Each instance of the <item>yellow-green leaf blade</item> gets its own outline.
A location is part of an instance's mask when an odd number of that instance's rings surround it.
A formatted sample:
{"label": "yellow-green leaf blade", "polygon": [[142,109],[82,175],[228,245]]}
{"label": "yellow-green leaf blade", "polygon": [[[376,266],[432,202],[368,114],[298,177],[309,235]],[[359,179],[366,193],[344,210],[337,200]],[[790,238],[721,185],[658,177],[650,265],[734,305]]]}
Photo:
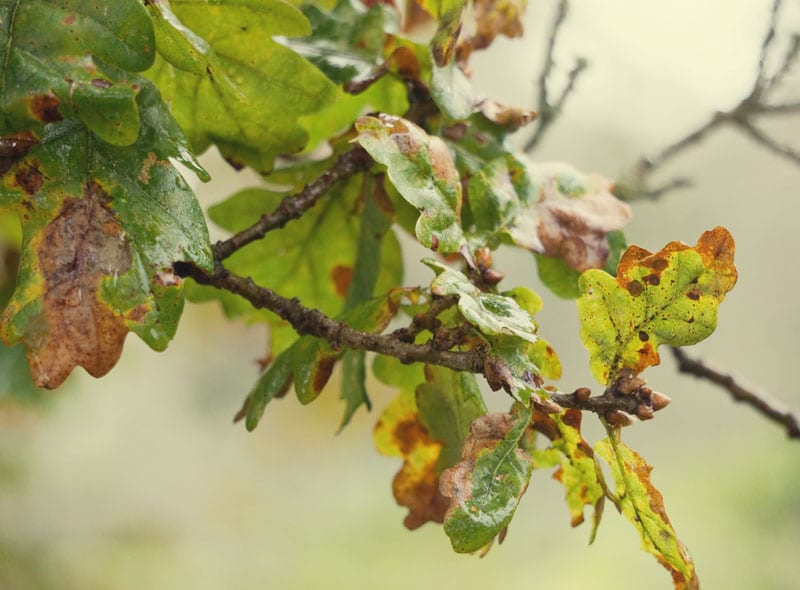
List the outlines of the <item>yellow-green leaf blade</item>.
{"label": "yellow-green leaf blade", "polygon": [[620,261],[615,278],[600,270],[587,270],[578,281],[582,295],[578,300],[578,309],[581,322],[581,338],[590,355],[590,364],[594,377],[603,384],[611,383],[622,368],[637,374],[647,367],[660,363],[657,347],[662,344],[679,346],[697,343],[710,335],[716,327],[717,308],[736,281],[737,273],[733,262],[734,250],[733,238],[725,228],[718,227],[703,234],[695,247],[673,241],[656,254],[635,246],[628,249]]}
{"label": "yellow-green leaf blade", "polygon": [[660,563],[671,572],[676,590],[691,590],[699,588],[699,582],[696,575],[694,565],[686,549],[678,539],[665,510],[661,493],[654,487],[650,479],[652,468],[641,456],[621,442],[612,438],[607,438],[596,443],[594,452],[608,463],[616,483],[615,495],[611,498],[627,519],[633,523],[640,535],[644,549],[655,556]]}

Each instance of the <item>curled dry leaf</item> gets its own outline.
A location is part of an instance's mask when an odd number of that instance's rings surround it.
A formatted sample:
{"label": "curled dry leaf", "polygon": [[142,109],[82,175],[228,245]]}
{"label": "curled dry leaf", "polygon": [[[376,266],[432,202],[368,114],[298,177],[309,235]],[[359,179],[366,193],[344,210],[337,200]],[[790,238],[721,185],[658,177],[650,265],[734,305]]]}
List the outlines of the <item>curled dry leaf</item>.
{"label": "curled dry leaf", "polygon": [[473,0],[475,24],[475,31],[473,35],[458,44],[456,52],[459,63],[465,63],[473,51],[488,48],[499,34],[513,39],[522,36],[524,31],[521,18],[525,11],[527,4],[526,0]]}

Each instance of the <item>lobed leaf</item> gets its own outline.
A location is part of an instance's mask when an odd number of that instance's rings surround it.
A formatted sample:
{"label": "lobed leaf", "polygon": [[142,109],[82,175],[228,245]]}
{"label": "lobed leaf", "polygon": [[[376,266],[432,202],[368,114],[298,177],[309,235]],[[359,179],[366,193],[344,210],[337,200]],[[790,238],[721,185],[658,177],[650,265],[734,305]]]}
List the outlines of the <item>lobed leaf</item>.
{"label": "lobed leaf", "polygon": [[190,188],[168,160],[181,154],[179,132],[153,87],[145,81],[137,100],[143,127],[135,144],[119,147],[104,143],[80,122],[69,120],[47,126],[40,141],[10,167],[0,183],[0,207],[18,211],[22,222],[23,248],[16,290],[3,316],[2,337],[7,344],[24,341],[36,385],[56,388],[78,364],[91,374],[98,377],[109,371],[119,358],[127,331],[133,330],[152,348],[163,351],[175,332],[183,306],[182,281],[172,273],[172,264],[184,260],[208,269],[212,266],[209,240],[203,216]]}
{"label": "lobed leaf", "polygon": [[592,373],[601,384],[610,384],[624,368],[634,374],[660,362],[657,347],[662,344],[681,346],[697,343],[710,335],[716,327],[717,308],[736,281],[737,273],[734,264],[734,240],[725,228],[718,227],[703,234],[694,248],[679,242],[671,242],[658,252],[653,253],[637,246],[630,247],[621,258],[615,278],[600,270],[589,270],[580,277],[581,296],[577,302],[581,325],[581,338],[589,353]]}
{"label": "lobed leaf", "polygon": [[94,133],[106,142],[120,146],[134,144],[139,134],[140,116],[137,98],[141,89],[139,79],[129,73],[145,70],[152,64],[155,54],[154,30],[146,11],[138,0],[121,0],[109,3],[62,0],[53,3],[35,0],[0,3],[0,134],[26,130],[40,131],[43,125],[67,119],[79,119]]}
{"label": "lobed leaf", "polygon": [[461,184],[450,154],[444,142],[437,137],[428,135],[416,125],[402,118],[382,114],[377,117],[361,117],[356,122],[359,142],[379,164],[386,166],[389,179],[402,196],[420,212],[415,229],[417,238],[422,245],[443,254],[458,252],[465,244],[461,223]]}
{"label": "lobed leaf", "polygon": [[468,437],[463,446],[460,463],[441,473],[440,492],[451,501],[445,517],[444,528],[455,551],[461,553],[472,552],[488,546],[507,527],[528,484],[532,469],[532,459],[519,446],[531,419],[531,410],[517,403],[510,413],[485,415],[474,420]]}
{"label": "lobed leaf", "polygon": [[655,556],[660,563],[671,573],[676,590],[695,590],[700,587],[693,563],[686,549],[677,537],[664,508],[662,495],[653,485],[650,479],[652,468],[640,455],[615,438],[613,434],[609,438],[599,441],[595,446],[595,452],[608,463],[616,483],[616,492],[610,498],[629,521],[633,523],[640,535],[644,549]]}
{"label": "lobed leaf", "polygon": [[311,33],[308,21],[299,10],[280,0],[263,0],[257,3],[244,0],[221,0],[215,3],[196,0],[174,0],[168,4],[162,0],[148,3],[154,20],[160,58],[146,74],[158,85],[197,152],[202,152],[214,143],[229,161],[237,165],[249,165],[261,172],[271,171],[275,155],[297,152],[306,144],[307,134],[298,122],[299,117],[315,112],[330,104],[334,97],[335,87],[319,70],[290,49],[274,41],[273,36],[297,37]]}

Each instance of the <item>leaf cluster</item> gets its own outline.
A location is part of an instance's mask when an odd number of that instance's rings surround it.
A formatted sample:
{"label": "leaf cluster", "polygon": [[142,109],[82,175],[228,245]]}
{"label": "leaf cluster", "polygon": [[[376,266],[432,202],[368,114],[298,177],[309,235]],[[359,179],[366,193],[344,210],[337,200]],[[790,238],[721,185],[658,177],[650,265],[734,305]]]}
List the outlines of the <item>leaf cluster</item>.
{"label": "leaf cluster", "polygon": [[[690,345],[712,334],[719,305],[736,281],[733,239],[723,227],[704,233],[695,247],[673,241],[657,253],[626,245],[623,230],[633,211],[614,195],[614,182],[563,163],[534,161],[514,148],[512,135],[535,118],[533,111],[502,105],[475,93],[468,78],[469,58],[499,36],[519,36],[524,2],[491,0],[425,0],[402,20],[393,5],[341,0],[337,2],[121,0],[112,3],[0,1],[0,208],[20,221],[16,283],[3,282],[7,298],[0,334],[7,346],[23,343],[35,385],[58,387],[77,365],[99,377],[115,366],[130,330],[156,350],[164,350],[175,332],[185,299],[219,301],[229,317],[269,326],[270,342],[260,374],[237,417],[253,430],[270,403],[293,389],[300,403],[309,404],[324,392],[338,366],[344,427],[382,384],[399,391],[377,420],[376,449],[404,461],[392,485],[397,502],[410,510],[404,522],[411,530],[429,522],[441,523],[456,552],[484,551],[505,534],[534,472],[555,467],[574,527],[592,507],[594,536],[607,499],[634,524],[647,550],[669,569],[678,588],[697,587],[694,565],[674,533],[645,461],[620,440],[620,426],[651,417],[670,400],[646,386],[640,372],[659,362],[658,345]],[[587,387],[566,394],[551,383],[562,375],[557,353],[539,333],[540,295],[524,287],[499,288],[505,274],[493,264],[493,253],[503,246],[528,251],[545,290],[575,300],[591,368],[604,392],[593,397]],[[264,175],[268,184],[243,190],[208,209],[208,218],[232,236],[212,247],[202,211],[175,162],[209,180],[195,157],[213,145],[236,168],[247,166]],[[428,284],[404,287],[400,232],[430,251],[421,262],[434,273]],[[596,413],[610,435],[592,447],[580,433],[582,412]],[[476,374],[492,389],[509,394],[509,412],[489,413]],[[5,350],[2,362],[20,362],[20,347]],[[426,19],[436,23],[427,42],[419,30]],[[605,483],[600,461],[606,461],[614,482]]]}

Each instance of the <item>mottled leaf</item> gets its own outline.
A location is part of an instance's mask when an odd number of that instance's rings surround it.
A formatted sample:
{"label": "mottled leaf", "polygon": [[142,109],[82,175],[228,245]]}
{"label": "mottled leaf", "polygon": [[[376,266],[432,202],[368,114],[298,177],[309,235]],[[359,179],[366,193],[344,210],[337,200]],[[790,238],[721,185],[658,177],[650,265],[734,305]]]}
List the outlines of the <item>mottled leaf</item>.
{"label": "mottled leaf", "polygon": [[578,301],[582,341],[589,351],[592,373],[601,384],[610,384],[623,368],[635,374],[660,361],[657,349],[660,344],[679,346],[697,343],[710,335],[716,327],[717,308],[736,281],[737,273],[734,264],[734,240],[726,229],[718,227],[703,234],[694,248],[679,242],[671,242],[656,254],[633,245],[622,255],[615,278],[600,270],[585,271],[580,280],[581,296]]}
{"label": "mottled leaf", "polygon": [[610,254],[606,234],[624,226],[631,217],[631,209],[610,193],[611,183],[599,176],[586,176],[564,164],[525,163],[510,153],[492,160],[471,177],[468,188],[470,208],[479,235],[491,243],[493,236],[505,237],[518,246],[548,256],[561,258],[570,267],[578,271],[604,267]]}
{"label": "mottled leaf", "polygon": [[555,479],[561,482],[566,491],[566,502],[570,512],[572,527],[577,526],[584,522],[584,508],[591,505],[595,510],[591,539],[593,539],[600,521],[605,493],[595,463],[593,450],[580,433],[582,415],[580,411],[567,409],[561,414],[546,414],[539,412],[533,413],[533,427],[552,441],[550,448],[558,452],[558,468],[554,475]]}
{"label": "mottled leaf", "polygon": [[676,590],[694,590],[699,588],[699,582],[695,572],[694,565],[686,549],[677,537],[664,508],[662,495],[653,485],[650,479],[652,468],[643,458],[613,436],[595,444],[595,453],[606,461],[616,482],[615,494],[610,498],[627,519],[635,526],[642,540],[642,547],[657,558],[660,563],[671,573]]}
{"label": "mottled leaf", "polygon": [[200,2],[196,0],[173,0],[169,5],[163,1],[149,3],[154,21],[160,57],[146,75],[156,82],[197,152],[203,151],[211,144],[216,144],[225,158],[237,165],[247,164],[262,172],[270,171],[275,155],[297,152],[306,144],[307,134],[297,121],[298,117],[315,112],[331,103],[335,94],[335,87],[321,72],[292,50],[274,41],[273,36],[297,37],[312,33],[308,21],[299,10],[280,0]]}
{"label": "mottled leaf", "polygon": [[0,134],[30,129],[38,132],[44,124],[72,118],[80,119],[100,138],[115,145],[131,145],[139,136],[140,116],[137,98],[141,88],[138,78],[129,76],[129,72],[143,71],[152,64],[155,54],[153,26],[142,4],[136,0],[120,0],[110,3],[63,0],[57,2],[21,1],[0,3],[0,112]]}
{"label": "mottled leaf", "polygon": [[464,274],[432,259],[426,259],[422,261],[438,274],[431,286],[432,293],[441,296],[457,295],[459,309],[467,320],[486,335],[513,335],[530,342],[536,342],[536,326],[529,313],[522,309],[513,298],[499,294],[483,292],[470,282]]}
{"label": "mottled leaf", "polygon": [[22,221],[24,239],[17,288],[3,316],[2,337],[9,344],[24,341],[36,384],[56,388],[78,364],[94,376],[104,375],[117,362],[127,332],[132,329],[152,348],[163,351],[174,334],[183,304],[181,280],[172,273],[172,263],[187,260],[209,269],[212,264],[205,221],[192,192],[168,159],[183,156],[180,132],[152,86],[144,80],[137,102],[143,126],[133,146],[115,147],[100,140],[80,122],[70,120],[45,127],[41,140],[10,168],[0,184],[0,207],[17,210]]}
{"label": "mottled leaf", "polygon": [[507,527],[528,484],[531,475],[532,463],[530,456],[518,446],[530,422],[531,410],[517,403],[510,413],[485,415],[473,421],[469,436],[463,446],[460,462],[441,474],[440,492],[451,501],[445,517],[444,528],[455,551],[461,553],[472,552],[485,547]]}
{"label": "mottled leaf", "polygon": [[444,142],[437,137],[428,135],[416,125],[401,118],[387,115],[376,117],[362,117],[357,120],[358,140],[376,161],[386,166],[389,178],[402,196],[420,212],[416,227],[417,240],[426,247],[444,254],[458,252],[465,243],[460,221],[461,211],[461,184],[450,154]]}

